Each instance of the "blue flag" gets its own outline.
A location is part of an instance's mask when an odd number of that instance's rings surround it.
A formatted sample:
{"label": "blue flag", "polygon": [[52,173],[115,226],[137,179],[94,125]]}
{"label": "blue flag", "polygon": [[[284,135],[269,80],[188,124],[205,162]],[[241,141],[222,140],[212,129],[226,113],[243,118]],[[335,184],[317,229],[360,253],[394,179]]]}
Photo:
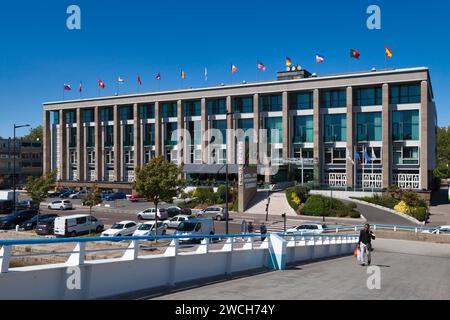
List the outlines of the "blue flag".
{"label": "blue flag", "polygon": [[354,152],[355,161],[356,161],[360,162],[361,160],[360,156],[358,152],[357,147],[355,147]]}
{"label": "blue flag", "polygon": [[367,154],[367,150],[365,148],[364,153],[365,163],[368,164],[366,163],[371,163],[372,161],[372,160],[368,153]]}

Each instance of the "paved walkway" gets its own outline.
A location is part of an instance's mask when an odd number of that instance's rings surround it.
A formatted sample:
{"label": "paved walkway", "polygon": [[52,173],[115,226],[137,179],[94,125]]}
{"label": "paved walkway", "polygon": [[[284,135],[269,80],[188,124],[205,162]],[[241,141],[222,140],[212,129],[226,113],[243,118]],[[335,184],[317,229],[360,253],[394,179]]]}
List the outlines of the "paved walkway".
{"label": "paved walkway", "polygon": [[[345,300],[361,300],[372,299],[395,300],[450,299],[450,245],[443,245],[396,240],[376,240],[373,263],[381,268],[381,290],[369,290],[366,285],[368,277],[367,268],[358,266],[354,258],[349,257],[297,266],[284,271],[266,273],[224,282],[202,286],[192,289],[164,295],[156,298],[163,300],[249,300],[253,299],[290,300],[330,299]],[[395,253],[401,251],[408,253]]]}
{"label": "paved walkway", "polygon": [[429,222],[429,226],[437,226],[450,225],[450,202],[448,199],[448,188],[442,188],[439,193],[435,194],[430,207],[430,212],[431,214]]}

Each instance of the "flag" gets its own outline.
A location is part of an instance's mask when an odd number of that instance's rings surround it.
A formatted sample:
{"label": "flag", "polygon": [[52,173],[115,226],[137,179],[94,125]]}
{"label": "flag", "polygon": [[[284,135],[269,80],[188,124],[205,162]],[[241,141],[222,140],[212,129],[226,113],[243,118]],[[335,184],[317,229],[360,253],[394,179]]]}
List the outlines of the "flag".
{"label": "flag", "polygon": [[323,63],[325,60],[326,59],[322,56],[318,54],[316,54],[316,62],[319,63]]}
{"label": "flag", "polygon": [[121,84],[123,84],[125,82],[124,79],[122,79],[119,75],[118,79],[118,83]]}
{"label": "flag", "polygon": [[161,79],[161,74],[159,73],[157,73],[156,78],[156,80],[160,81]]}
{"label": "flag", "polygon": [[288,67],[292,65],[292,61],[291,58],[287,57],[286,58],[286,66]]}
{"label": "flag", "polygon": [[373,147],[372,148],[372,156],[371,154],[372,160],[376,160],[377,158],[376,154]]}
{"label": "flag", "polygon": [[105,83],[101,80],[100,79],[98,83],[100,85],[98,86],[102,89],[105,89]]}
{"label": "flag", "polygon": [[208,70],[205,66],[204,77],[205,75],[205,81],[208,81]]}
{"label": "flag", "polygon": [[266,67],[262,62],[258,62],[257,65],[257,69],[262,71],[266,71]]}
{"label": "flag", "polygon": [[392,52],[388,46],[386,46],[385,51],[386,51],[386,55],[388,58],[392,58],[393,57],[393,53]]}
{"label": "flag", "polygon": [[237,72],[238,70],[238,68],[234,65],[232,65],[231,68],[231,73],[233,73],[233,74]]}
{"label": "flag", "polygon": [[79,90],[78,90],[81,94],[83,90],[83,86],[81,81],[79,85]]}
{"label": "flag", "polygon": [[360,55],[360,54],[357,50],[353,49],[350,49],[350,57],[352,58],[359,59]]}
{"label": "flag", "polygon": [[367,150],[365,147],[364,152],[364,154],[365,164],[373,162],[372,161],[372,160],[368,153],[367,154]]}
{"label": "flag", "polygon": [[64,84],[64,91],[71,91],[72,90],[70,85],[66,84]]}
{"label": "flag", "polygon": [[184,79],[186,78],[186,75],[183,69],[181,69],[181,78]]}
{"label": "flag", "polygon": [[138,84],[138,85],[142,86],[142,83],[140,75],[139,74],[137,78]]}
{"label": "flag", "polygon": [[357,147],[355,145],[354,151],[354,155],[355,161],[360,162],[361,160]]}
{"label": "flag", "polygon": [[353,165],[354,163],[354,162],[351,156],[351,154],[348,148],[346,148],[346,156],[347,160],[351,161],[352,163]]}

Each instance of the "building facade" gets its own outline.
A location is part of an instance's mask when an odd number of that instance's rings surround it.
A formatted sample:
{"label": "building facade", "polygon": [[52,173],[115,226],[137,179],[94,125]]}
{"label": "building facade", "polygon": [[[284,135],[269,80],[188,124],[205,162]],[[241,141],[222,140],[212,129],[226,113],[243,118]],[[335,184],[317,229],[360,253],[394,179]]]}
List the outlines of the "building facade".
{"label": "building facade", "polygon": [[[13,184],[13,177],[15,172],[17,186],[25,184],[29,176],[36,178],[42,176],[43,170],[43,151],[42,142],[38,141],[28,141],[17,139],[15,145],[13,139],[0,139],[0,188],[10,188]],[[14,171],[14,157],[16,166]]]}
{"label": "building facade", "polygon": [[48,103],[44,103],[44,172],[58,168],[58,180],[61,184],[80,187],[95,183],[105,188],[126,189],[132,187],[136,168],[143,166],[156,156],[164,156],[167,160],[183,165],[187,178],[199,179],[224,173],[223,164],[229,164],[229,174],[236,175],[239,169],[237,163],[257,164],[260,180],[267,182],[310,182],[335,188],[382,189],[393,185],[412,190],[430,190],[433,171],[436,164],[436,138],[437,118],[430,76],[428,68],[396,69],[320,76],[294,68],[285,72],[279,72],[277,80],[272,81],[203,88]]}

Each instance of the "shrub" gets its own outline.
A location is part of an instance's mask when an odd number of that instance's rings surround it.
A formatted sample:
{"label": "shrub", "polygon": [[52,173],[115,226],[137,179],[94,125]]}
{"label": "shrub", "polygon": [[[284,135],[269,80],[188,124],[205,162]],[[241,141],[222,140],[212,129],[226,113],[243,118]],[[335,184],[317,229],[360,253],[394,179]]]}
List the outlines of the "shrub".
{"label": "shrub", "polygon": [[422,222],[426,221],[427,217],[427,208],[423,207],[416,207],[418,208],[413,208],[411,211],[411,216]]}
{"label": "shrub", "polygon": [[303,215],[312,216],[321,216],[324,212],[328,211],[329,207],[327,209],[325,206],[325,198],[321,196],[315,195],[309,197],[302,209],[301,212]]}
{"label": "shrub", "polygon": [[314,216],[337,217],[355,217],[359,218],[360,216],[358,212],[354,211],[355,205],[353,204],[346,204],[339,200],[316,195],[314,195],[309,197],[302,209],[301,214],[308,216]]}
{"label": "shrub", "polygon": [[[221,203],[225,203],[226,199],[225,200],[227,192],[226,186],[222,185],[220,186],[219,187],[217,193],[218,198],[223,202]],[[230,195],[228,192],[228,198],[230,201]]]}
{"label": "shrub", "polygon": [[195,190],[193,194],[194,197],[197,198],[199,203],[211,205],[216,203],[217,197],[215,193],[214,192],[213,188],[204,187],[200,187]]}
{"label": "shrub", "polygon": [[410,213],[410,208],[405,201],[400,201],[394,208],[394,210],[401,213],[408,214]]}

